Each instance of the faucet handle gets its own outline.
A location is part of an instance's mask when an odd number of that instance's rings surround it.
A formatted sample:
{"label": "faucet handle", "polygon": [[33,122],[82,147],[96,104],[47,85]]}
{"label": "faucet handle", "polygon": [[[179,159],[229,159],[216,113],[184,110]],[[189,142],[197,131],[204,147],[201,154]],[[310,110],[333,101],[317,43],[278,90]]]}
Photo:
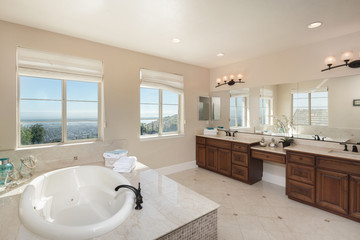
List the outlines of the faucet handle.
{"label": "faucet handle", "polygon": [[346,142],[342,142],[341,144],[340,142],[340,145],[344,145],[344,151],[348,151],[347,147],[347,143]]}

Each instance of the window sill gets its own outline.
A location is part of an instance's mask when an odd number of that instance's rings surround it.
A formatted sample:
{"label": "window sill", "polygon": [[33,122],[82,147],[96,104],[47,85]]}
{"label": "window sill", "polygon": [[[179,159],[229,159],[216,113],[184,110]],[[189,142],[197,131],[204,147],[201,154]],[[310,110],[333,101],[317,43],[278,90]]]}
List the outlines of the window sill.
{"label": "window sill", "polygon": [[102,142],[102,140],[94,140],[96,139],[88,141],[83,141],[67,143],[48,144],[36,145],[30,145],[18,147],[14,150],[16,151],[29,150],[40,149],[53,148],[71,146],[82,145],[93,144],[97,142]]}
{"label": "window sill", "polygon": [[186,136],[182,133],[183,134],[174,134],[164,135],[148,136],[140,136],[140,141],[147,141],[158,140],[165,139],[178,138]]}

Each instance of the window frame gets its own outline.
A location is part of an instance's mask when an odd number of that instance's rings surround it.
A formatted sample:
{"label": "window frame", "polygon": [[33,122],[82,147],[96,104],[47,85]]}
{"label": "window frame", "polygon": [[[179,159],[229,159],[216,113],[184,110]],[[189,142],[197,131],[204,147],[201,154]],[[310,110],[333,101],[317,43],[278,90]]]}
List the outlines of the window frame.
{"label": "window frame", "polygon": [[[145,104],[147,103],[141,103],[141,88],[156,89],[159,91],[159,102],[157,103],[159,108],[158,115],[159,126],[159,130],[157,134],[141,135],[141,106],[140,109],[140,131],[139,135],[141,140],[152,139],[160,138],[163,137],[176,136],[180,136],[184,134],[184,95],[182,92],[174,91],[171,89],[167,89],[166,87],[162,88],[162,87],[143,86],[140,84],[140,106],[142,105],[141,104]],[[163,91],[165,90],[174,93],[178,94],[178,127],[178,131],[170,132],[163,132],[163,104],[164,106],[163,99]],[[164,104],[167,105],[169,104]]]}
{"label": "window frame", "polygon": [[[34,74],[17,74],[17,78],[16,85],[17,91],[16,116],[16,148],[31,148],[51,146],[58,145],[64,145],[78,143],[83,143],[99,141],[103,141],[104,137],[103,124],[104,115],[103,110],[104,109],[103,102],[103,82],[98,82],[78,80],[74,80],[61,78],[51,77],[46,77],[47,79],[61,80],[61,92],[62,90],[61,99],[61,108],[62,112],[61,114],[62,138],[61,142],[24,145],[21,144],[21,116],[20,112],[21,108],[20,82],[20,77],[24,76],[26,77],[45,78]],[[98,137],[94,138],[74,140],[68,140],[67,137],[67,93],[67,89],[66,85],[67,81],[83,82],[96,83],[98,84],[97,90],[98,94],[98,110],[97,108],[98,114],[97,123],[98,133]],[[95,102],[93,101],[79,101],[80,102]],[[46,101],[53,101],[51,100],[45,100]],[[49,121],[42,121],[45,122],[51,122]],[[40,100],[38,99],[32,99],[35,100]]]}
{"label": "window frame", "polygon": [[[265,125],[273,125],[273,105],[273,97],[261,96],[259,100],[260,100],[260,112],[259,121],[260,125],[264,126]],[[261,105],[261,100],[264,99],[269,102],[269,107],[267,108],[265,107],[262,108]],[[261,110],[264,109],[265,111],[264,118],[265,116],[265,123],[261,123]],[[267,112],[266,110],[268,109],[268,114],[265,113]],[[268,124],[267,122],[268,120]]]}
{"label": "window frame", "polygon": [[[242,95],[234,95],[230,97],[230,102],[231,100],[231,98],[235,98],[235,126],[232,126],[230,125],[231,121],[231,115],[229,117],[230,121],[229,122],[229,128],[232,129],[240,129],[249,128],[249,95],[244,95],[240,94]],[[237,102],[236,98],[240,98],[238,97],[244,98],[245,102],[243,111],[244,115],[243,119],[244,125],[245,126],[238,126],[237,121]],[[231,111],[230,112],[229,114],[231,114]]]}
{"label": "window frame", "polygon": [[[327,120],[327,125],[314,125],[312,121],[312,115],[311,117],[312,111],[312,103],[311,105],[312,98],[312,92],[297,92],[299,93],[303,93],[308,95],[307,99],[308,103],[308,124],[301,124],[297,123],[294,117],[294,94],[296,93],[291,93],[291,114],[294,120],[294,124],[296,125],[303,126],[315,126],[324,127],[329,126],[329,122]],[[328,113],[327,117],[329,121],[329,107],[327,104],[327,109]],[[326,92],[328,95],[328,91],[315,91],[318,92]],[[329,98],[327,95],[327,100],[328,102]]]}

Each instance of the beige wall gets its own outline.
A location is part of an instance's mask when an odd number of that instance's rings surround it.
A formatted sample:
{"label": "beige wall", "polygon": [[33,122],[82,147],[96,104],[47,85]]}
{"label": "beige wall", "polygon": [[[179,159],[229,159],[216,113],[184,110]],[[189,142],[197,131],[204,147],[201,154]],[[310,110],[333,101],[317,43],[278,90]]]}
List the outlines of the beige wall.
{"label": "beige wall", "polygon": [[[341,64],[340,56],[342,52],[350,50],[354,51],[354,56],[359,58],[360,46],[360,32],[340,37],[309,45],[299,47],[280,52],[242,61],[237,63],[217,68],[211,69],[210,74],[210,91],[216,91],[227,90],[245,87],[263,86],[266,85],[284,83],[292,83],[311,80],[353,75],[360,74],[360,69],[340,68],[324,72],[320,70],[325,68],[324,63],[325,56],[335,56],[337,59],[337,63]],[[215,88],[217,78],[222,76],[237,73],[243,73],[245,84],[237,84],[231,87],[225,86]]]}
{"label": "beige wall", "polygon": [[[37,29],[0,21],[0,107],[1,113],[0,136],[0,150],[14,149],[16,145],[16,46],[101,60],[104,62],[104,82],[105,116],[107,126],[105,130],[105,140],[126,139],[129,154],[137,156],[139,160],[151,167],[156,168],[180,163],[195,160],[195,134],[206,126],[206,122],[198,121],[197,104],[198,96],[209,95],[209,70],[204,68],[160,58],[75,38]],[[139,141],[139,134],[140,110],[139,103],[139,70],[143,68],[184,75],[185,117],[185,137],[155,140],[151,141]],[[0,156],[4,155],[4,152],[0,152]]]}

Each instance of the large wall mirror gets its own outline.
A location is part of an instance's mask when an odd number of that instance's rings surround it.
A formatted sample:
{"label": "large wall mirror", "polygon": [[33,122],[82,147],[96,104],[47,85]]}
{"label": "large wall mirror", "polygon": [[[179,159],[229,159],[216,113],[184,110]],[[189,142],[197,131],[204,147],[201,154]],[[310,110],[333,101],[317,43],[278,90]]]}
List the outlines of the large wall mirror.
{"label": "large wall mirror", "polygon": [[314,80],[295,83],[271,85],[246,89],[239,89],[233,90],[228,94],[224,94],[221,96],[229,98],[227,108],[229,109],[227,122],[223,124],[240,132],[245,132],[259,134],[281,136],[292,136],[296,138],[311,139],[315,139],[327,141],[342,142],[348,141],[353,142],[360,142],[360,105],[360,75],[349,76],[327,79]]}

